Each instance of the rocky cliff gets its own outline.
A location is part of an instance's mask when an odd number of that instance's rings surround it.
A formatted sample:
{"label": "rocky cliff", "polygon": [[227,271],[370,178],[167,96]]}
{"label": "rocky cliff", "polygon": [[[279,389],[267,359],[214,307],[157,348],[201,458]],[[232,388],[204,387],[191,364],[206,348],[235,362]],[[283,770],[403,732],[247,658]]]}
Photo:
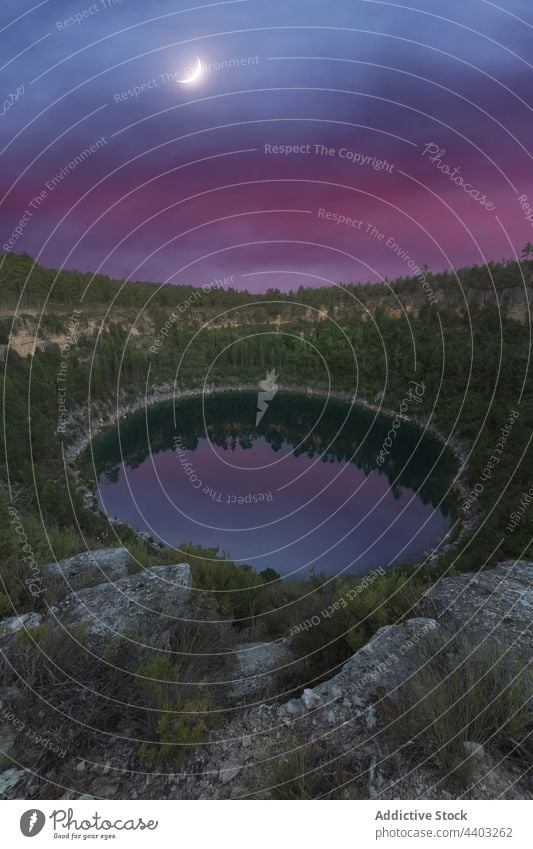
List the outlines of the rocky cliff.
{"label": "rocky cliff", "polygon": [[[213,622],[201,591],[194,589],[188,564],[161,566],[129,574],[124,549],[107,549],[49,566],[49,577],[64,582],[66,593],[43,613],[32,613],[0,622],[3,682],[0,712],[0,792],[9,798],[320,798],[531,798],[523,730],[511,722],[513,710],[523,721],[522,689],[515,688],[531,656],[532,562],[504,562],[492,570],[440,579],[414,606],[410,619],[384,627],[328,679],[291,690],[289,673],[298,660],[289,641],[221,644],[200,638],[199,622],[212,635],[230,627],[230,623]],[[162,760],[146,761],[146,726],[141,724],[140,712],[152,711],[158,705],[152,731],[161,733],[160,715],[179,713],[181,725],[174,725]],[[211,660],[201,676],[184,681],[186,655]],[[439,747],[439,736],[452,716],[453,740]],[[431,698],[433,689],[444,687],[437,699]]]}
{"label": "rocky cliff", "polygon": [[[259,322],[279,327],[304,320],[309,323],[323,321],[330,318],[343,322],[357,316],[364,320],[379,308],[392,317],[416,316],[429,302],[420,284],[413,291],[405,292],[395,291],[394,286],[387,292],[361,293],[361,299],[348,297],[334,305],[320,304],[307,308],[285,301],[281,309],[274,304],[249,310],[240,310],[237,316],[228,316],[226,310],[220,318],[221,307],[196,306],[186,317],[191,326],[199,327],[205,324],[210,328],[254,326]],[[439,310],[463,316],[484,305],[495,305],[503,319],[511,319],[526,325],[531,319],[531,295],[528,287],[513,285],[496,294],[493,288],[463,289],[454,284],[453,288],[435,286],[434,293]],[[54,344],[62,348],[69,343],[68,321],[71,308],[57,306],[48,306],[51,314],[56,315],[59,323],[64,322],[64,326],[59,330],[52,329],[39,320],[39,310],[33,309],[22,310],[9,334],[9,344],[0,344],[0,359],[4,359],[7,347],[24,357],[32,355],[35,349],[43,349]],[[113,324],[122,326],[130,337],[152,337],[158,328],[151,317],[145,315],[140,319],[121,308],[109,314],[107,300],[104,306],[96,305],[91,308],[91,318],[79,319],[75,338],[95,339],[98,332],[108,329]],[[10,315],[10,310],[4,310],[5,315]]]}

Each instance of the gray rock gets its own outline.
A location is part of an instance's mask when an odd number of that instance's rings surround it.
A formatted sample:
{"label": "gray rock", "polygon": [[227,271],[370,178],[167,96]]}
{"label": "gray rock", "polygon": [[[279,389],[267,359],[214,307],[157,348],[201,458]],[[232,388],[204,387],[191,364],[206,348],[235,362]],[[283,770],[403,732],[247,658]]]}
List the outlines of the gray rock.
{"label": "gray rock", "polygon": [[234,675],[237,680],[233,684],[233,691],[234,697],[241,701],[246,702],[263,699],[266,695],[276,695],[276,674],[295,658],[289,644],[285,639],[277,642],[265,643],[247,643],[237,644],[234,649],[235,671]]}
{"label": "gray rock", "polygon": [[13,725],[9,722],[0,725],[0,768],[6,768],[10,767],[12,763],[11,758],[14,754],[15,750],[15,744],[17,736],[17,732]]}
{"label": "gray rock", "polygon": [[[530,630],[533,607],[532,579],[533,564],[524,561],[500,563],[495,569],[441,579],[424,595],[415,608],[419,616],[402,623],[381,628],[368,643],[353,655],[333,678],[305,691],[303,696],[275,709],[279,720],[290,713],[297,716],[298,733],[304,738],[323,740],[328,755],[337,756],[339,739],[356,753],[354,767],[358,771],[369,771],[368,794],[370,798],[454,798],[454,789],[445,785],[436,788],[433,772],[423,766],[412,771],[400,752],[394,752],[394,759],[386,758],[386,773],[379,771],[382,755],[368,750],[370,738],[380,733],[376,704],[394,693],[418,671],[429,642],[438,634],[448,635],[469,630],[477,643],[495,636],[511,650],[511,656],[522,658],[530,656],[533,647]],[[480,776],[471,798],[499,798],[511,793],[513,798],[530,798],[530,791],[514,767],[500,763],[492,768],[491,751],[475,741],[465,741],[463,758],[472,762]],[[338,729],[331,728],[332,713],[337,716]],[[386,735],[380,735],[381,745],[390,746]],[[323,705],[324,709],[306,713],[316,705]]]}
{"label": "gray rock", "polygon": [[284,712],[291,716],[298,716],[302,715],[305,711],[305,709],[301,699],[292,699],[283,706]]}
{"label": "gray rock", "polygon": [[307,710],[311,710],[319,708],[323,706],[323,701],[321,696],[316,692],[312,689],[304,689],[301,699]]}
{"label": "gray rock", "polygon": [[527,651],[531,644],[530,627],[533,616],[533,596],[531,590],[533,583],[533,562],[511,560],[500,563],[493,569],[439,579],[422,597],[416,606],[417,612],[432,616],[449,630],[461,630],[475,634],[476,642],[484,637],[495,638],[506,644],[514,643],[515,647]]}
{"label": "gray rock", "polygon": [[10,634],[38,626],[42,622],[42,617],[39,613],[30,612],[5,619],[0,621],[0,635]]}
{"label": "gray rock", "polygon": [[113,798],[116,796],[118,789],[118,784],[110,782],[102,784],[98,783],[97,788],[98,796],[105,798]]}
{"label": "gray rock", "polygon": [[374,751],[371,758],[370,763],[368,770],[368,794],[371,799],[376,797],[377,793],[376,794],[375,782],[377,759],[377,755]]}
{"label": "gray rock", "polygon": [[89,638],[109,638],[122,636],[134,639],[140,645],[161,648],[161,635],[187,613],[187,605],[191,584],[191,572],[188,563],[152,567],[130,577],[120,579],[114,584],[108,583],[85,589],[68,595],[58,607],[57,617],[69,626],[84,625]]}
{"label": "gray rock", "polygon": [[344,666],[339,674],[329,682],[316,688],[323,693],[324,699],[330,700],[331,685],[334,682],[343,687],[345,695],[349,698],[354,706],[363,707],[374,700],[374,696],[379,695],[381,690],[389,692],[406,679],[417,666],[418,654],[417,650],[438,628],[438,624],[435,620],[427,618],[415,618],[399,625],[392,625],[381,628]]}
{"label": "gray rock", "polygon": [[463,746],[464,750],[467,757],[477,761],[483,760],[485,756],[485,751],[483,745],[478,743],[474,741],[464,741]]}
{"label": "gray rock", "polygon": [[[416,648],[440,626],[433,619],[416,618],[399,625],[387,626],[380,629],[369,642],[351,657],[336,676],[312,689],[305,689],[301,699],[294,699],[278,708],[281,716],[289,714],[295,716],[329,705],[344,696],[343,705],[359,708],[366,708],[383,691],[390,692],[408,677],[417,667],[418,656]],[[366,718],[375,723],[371,711]]]}
{"label": "gray rock", "polygon": [[374,705],[370,705],[367,709],[366,714],[366,724],[368,729],[371,730],[376,726],[377,722],[377,718],[376,711]]}
{"label": "gray rock", "polygon": [[242,771],[242,765],[237,764],[235,765],[229,765],[219,771],[219,778],[220,782],[224,785],[228,784],[235,779],[238,774]]}
{"label": "gray rock", "polygon": [[[125,742],[105,754],[117,766],[112,775],[107,762],[96,770],[86,761],[84,772],[74,772],[78,759],[54,763],[48,779],[66,787],[77,774],[84,788],[63,798],[78,798],[80,790],[111,798],[236,798],[253,793],[244,778],[253,775],[253,787],[265,787],[270,780],[269,764],[297,740],[319,741],[324,764],[345,758],[351,776],[361,776],[357,786],[346,782],[342,798],[358,798],[361,792],[374,799],[456,799],[456,788],[437,778],[432,765],[412,768],[409,749],[404,753],[375,720],[381,720],[380,704],[419,669],[423,651],[435,633],[454,633],[469,625],[481,640],[495,627],[500,638],[510,643],[529,624],[533,602],[528,590],[533,568],[530,563],[502,563],[495,569],[474,575],[461,575],[439,580],[417,605],[418,618],[380,629],[373,638],[347,661],[334,677],[306,690],[303,696],[279,705],[273,701],[236,712],[219,738],[208,741],[188,777],[175,777],[171,784],[158,774],[146,777],[130,769],[135,750]],[[161,650],[179,608],[187,615],[190,580],[189,566],[178,564],[119,579],[116,587],[109,583],[76,592],[55,607],[55,614],[69,623],[88,622],[94,640],[119,632],[133,640]],[[463,758],[472,764],[475,780],[466,798],[530,798],[531,793],[518,760],[495,758],[490,742],[484,747],[472,739],[464,743]],[[250,648],[247,680],[274,675],[277,667],[263,661],[270,655],[270,643],[241,644],[239,653]],[[10,769],[0,775],[0,794],[7,785],[10,797],[36,798],[37,784],[32,788],[30,775],[23,770]],[[134,739],[139,731],[126,717],[114,732]],[[531,654],[531,638],[521,634],[518,652]],[[9,702],[18,713],[19,703],[9,695]]]}
{"label": "gray rock", "polygon": [[64,583],[65,592],[72,591],[89,585],[120,580],[128,575],[128,565],[131,559],[127,550],[123,547],[91,550],[54,563],[50,563],[45,567],[48,574],[55,579]]}

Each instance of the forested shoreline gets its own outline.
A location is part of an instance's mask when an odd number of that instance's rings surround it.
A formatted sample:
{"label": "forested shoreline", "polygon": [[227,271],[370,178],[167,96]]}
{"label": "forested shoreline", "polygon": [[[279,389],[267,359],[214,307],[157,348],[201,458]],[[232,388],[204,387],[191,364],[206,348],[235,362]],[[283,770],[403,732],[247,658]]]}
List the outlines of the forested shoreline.
{"label": "forested shoreline", "polygon": [[[173,380],[183,389],[201,386],[206,381],[215,386],[255,382],[274,368],[281,382],[348,392],[396,410],[411,380],[422,382],[426,390],[415,412],[447,438],[464,440],[472,446],[466,483],[483,491],[475,499],[475,510],[490,515],[482,534],[474,534],[453,562],[453,570],[479,569],[506,557],[525,555],[533,526],[533,512],[526,512],[512,534],[506,530],[523,494],[531,487],[533,400],[529,362],[529,326],[502,317],[495,305],[487,303],[466,318],[426,302],[416,315],[391,316],[379,304],[371,316],[355,311],[338,320],[301,318],[281,328],[270,325],[265,315],[256,315],[255,333],[250,335],[248,325],[217,327],[199,332],[194,321],[195,305],[172,323],[162,345],[153,353],[153,337],[168,317],[161,305],[151,311],[150,335],[130,331],[136,314],[132,306],[130,325],[118,320],[89,331],[72,327],[72,313],[80,287],[88,283],[88,276],[60,271],[49,302],[42,321],[64,332],[66,342],[37,347],[33,356],[20,356],[4,342],[4,391],[5,427],[2,436],[3,491],[1,500],[3,577],[9,597],[25,607],[30,601],[24,589],[25,567],[21,551],[6,522],[11,499],[24,519],[37,561],[43,563],[91,546],[107,545],[111,537],[105,517],[84,509],[74,480],[64,474],[62,452],[70,437],[58,431],[58,400],[70,411],[94,407],[94,415],[114,397],[129,401]],[[1,271],[15,295],[21,288],[20,265],[27,274],[30,258],[9,257]],[[500,460],[487,471],[487,465],[513,410],[517,414]],[[125,302],[145,303],[147,284],[124,284]],[[492,265],[493,276],[502,284],[518,272],[514,263]],[[245,305],[249,294],[217,290],[206,292],[207,299],[232,299]],[[43,296],[53,273],[41,270],[29,285]],[[161,292],[172,303],[188,293],[165,285]],[[323,290],[304,291],[304,298],[322,304]],[[140,544],[133,531],[123,527],[124,538],[134,547]],[[109,303],[108,279],[104,277],[99,298]],[[398,283],[397,296],[417,283],[408,280]],[[443,557],[439,568],[449,569],[451,558]],[[68,309],[66,318],[56,310],[57,302]],[[473,269],[457,272],[460,278],[474,274]],[[3,612],[12,608],[4,593]],[[277,309],[275,292],[266,295]]]}

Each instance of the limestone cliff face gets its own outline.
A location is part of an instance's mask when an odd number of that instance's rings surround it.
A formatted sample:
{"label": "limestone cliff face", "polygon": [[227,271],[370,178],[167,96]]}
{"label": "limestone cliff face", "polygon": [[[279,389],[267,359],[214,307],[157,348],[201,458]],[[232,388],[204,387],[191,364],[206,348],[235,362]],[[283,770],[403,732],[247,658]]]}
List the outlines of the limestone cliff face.
{"label": "limestone cliff face", "polygon": [[[341,321],[356,315],[364,320],[379,308],[383,309],[387,315],[396,318],[415,316],[428,304],[428,299],[422,288],[409,292],[397,292],[392,285],[388,294],[383,294],[381,289],[376,289],[376,294],[365,292],[360,299],[346,295],[338,303],[331,306],[324,304],[312,308],[289,304],[276,311],[275,303],[266,307],[239,311],[238,317],[217,319],[220,309],[199,307],[189,318],[199,325],[209,321],[212,328],[219,327],[250,325],[263,322],[280,326],[300,321],[317,322],[330,318]],[[469,310],[489,304],[497,306],[503,318],[512,319],[526,324],[531,317],[531,290],[526,291],[524,286],[513,286],[496,295],[492,288],[478,290],[465,288],[455,285],[446,289],[437,287],[433,290],[436,306],[439,310],[452,312],[463,317]]]}
{"label": "limestone cliff face", "polygon": [[[486,305],[493,305],[497,306],[503,318],[513,319],[523,323],[527,322],[531,312],[524,287],[514,287],[504,290],[498,297],[492,289],[475,290],[456,287],[445,289],[437,287],[433,290],[436,301],[436,305],[439,310],[450,311],[460,316],[466,315],[467,310]],[[417,315],[422,308],[427,305],[428,301],[423,291],[397,294],[392,292],[388,295],[375,297],[369,296],[365,303],[369,311],[374,311],[379,307],[384,308],[388,315],[399,318],[403,315]]]}
{"label": "limestone cliff face", "polygon": [[[396,293],[392,287],[387,295],[367,293],[359,300],[346,296],[340,303],[330,306],[323,304],[312,308],[285,303],[282,309],[277,309],[275,303],[241,310],[236,315],[217,318],[221,310],[217,307],[204,307],[200,305],[189,311],[186,318],[194,326],[200,326],[209,321],[208,329],[247,326],[264,323],[279,327],[304,320],[309,323],[325,321],[330,318],[340,321],[347,320],[356,314],[364,320],[380,307],[391,317],[398,318],[417,314],[429,302],[421,286],[418,291]],[[497,306],[503,318],[511,319],[524,324],[531,320],[531,288],[527,292],[524,286],[513,286],[503,290],[498,297],[491,288],[477,289],[460,288],[456,285],[447,289],[436,287],[434,291],[436,305],[439,310],[448,311],[463,317],[469,310],[489,304]],[[18,319],[9,339],[9,346],[21,356],[30,356],[36,348],[42,349],[51,344],[64,346],[69,338],[66,332],[53,332],[38,324],[38,316],[32,317],[26,315]],[[93,318],[81,322],[76,334],[82,337],[94,337],[103,324],[119,323],[134,337],[145,335],[149,337],[154,331],[153,321],[147,317],[133,325],[131,319],[123,314],[105,317],[103,312],[100,321]],[[0,357],[5,354],[6,345],[0,345]]]}

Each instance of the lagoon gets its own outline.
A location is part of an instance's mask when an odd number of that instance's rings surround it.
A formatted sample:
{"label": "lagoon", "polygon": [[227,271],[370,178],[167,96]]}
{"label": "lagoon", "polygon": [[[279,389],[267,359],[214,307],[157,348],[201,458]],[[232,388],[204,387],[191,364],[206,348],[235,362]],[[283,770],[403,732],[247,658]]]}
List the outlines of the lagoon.
{"label": "lagoon", "polygon": [[91,448],[101,510],[170,547],[189,542],[226,552],[233,560],[250,564],[257,572],[271,566],[284,576],[306,577],[312,569],[330,574],[363,573],[379,566],[385,568],[421,558],[450,528],[452,505],[448,490],[456,462],[441,444],[409,423],[403,421],[390,451],[378,462],[391,423],[390,419],[338,401],[278,392],[256,427],[257,393],[236,392],[169,402],[133,415],[96,437]]}

